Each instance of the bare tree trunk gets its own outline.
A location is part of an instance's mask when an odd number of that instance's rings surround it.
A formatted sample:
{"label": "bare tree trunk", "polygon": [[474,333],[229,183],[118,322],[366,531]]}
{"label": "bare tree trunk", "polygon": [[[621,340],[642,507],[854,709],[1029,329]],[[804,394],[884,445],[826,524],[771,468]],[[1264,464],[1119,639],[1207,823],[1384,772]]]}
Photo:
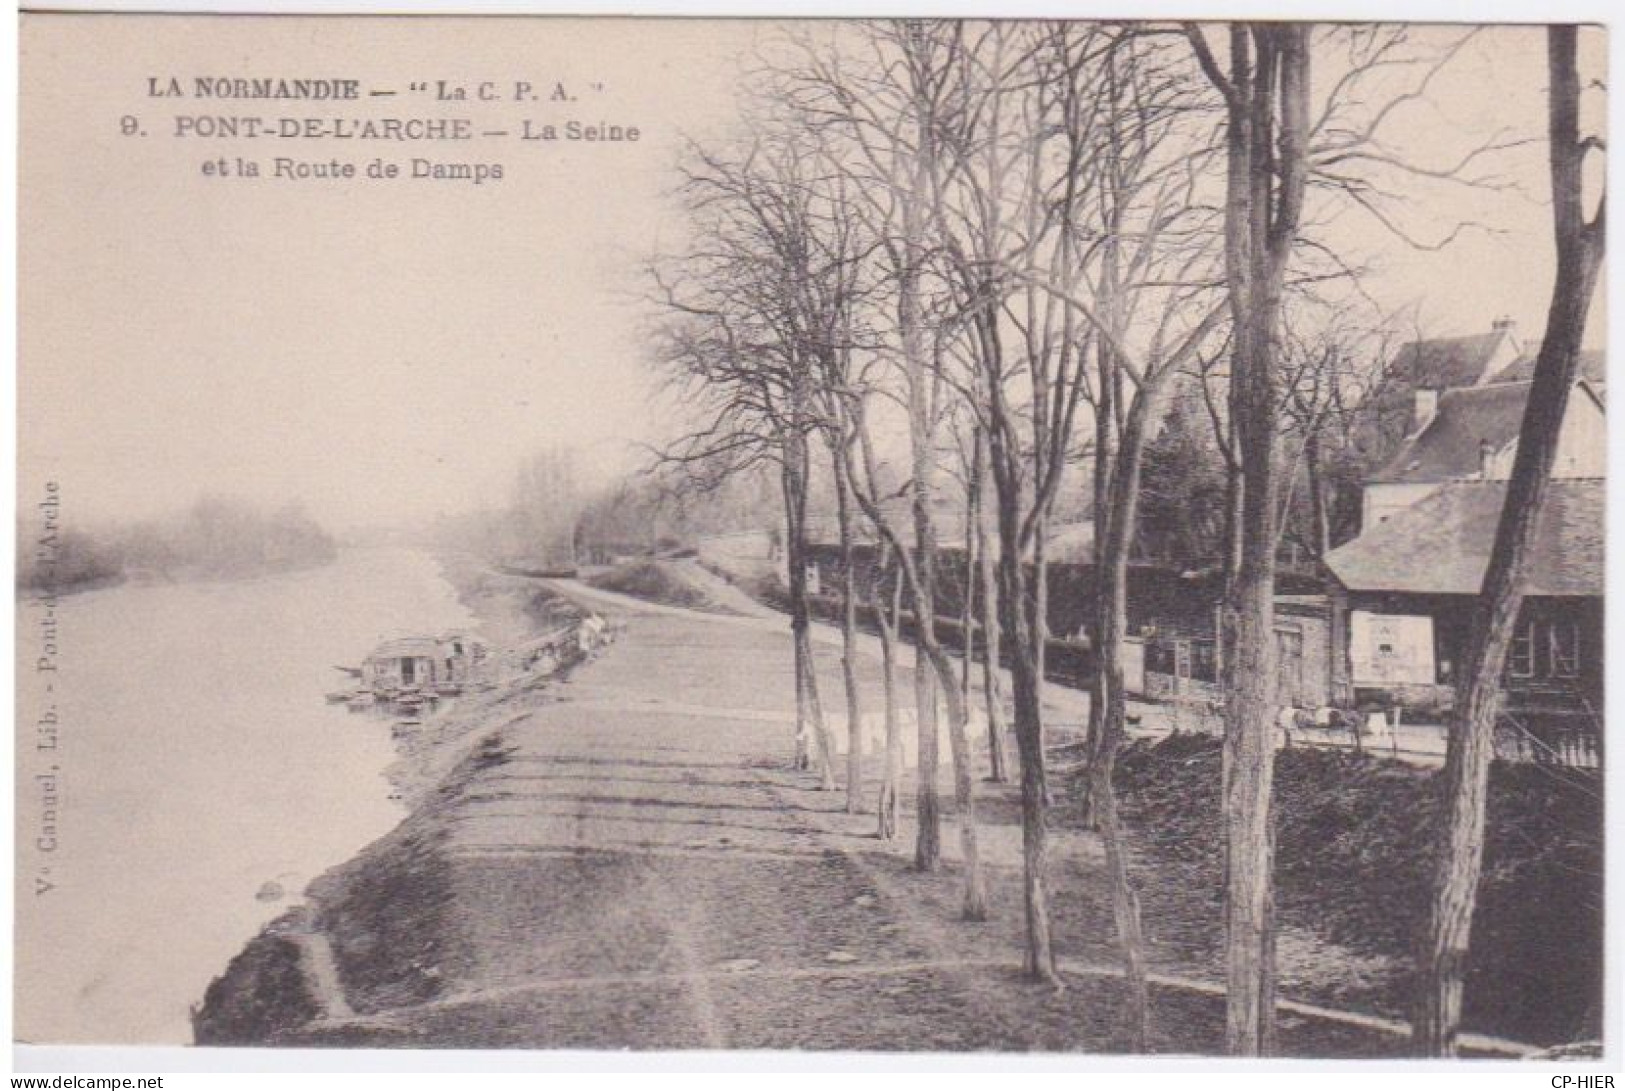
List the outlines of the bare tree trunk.
{"label": "bare tree trunk", "polygon": [[[938,742],[936,681],[931,664],[916,639],[914,671],[914,689],[916,710],[917,760],[915,868],[921,871],[934,871],[940,863],[940,801],[938,785]],[[914,614],[917,631],[928,623],[919,610],[916,599]]]}
{"label": "bare tree trunk", "polygon": [[1226,471],[1223,555],[1222,564],[1222,587],[1226,595],[1236,581],[1242,550],[1242,533],[1245,518],[1242,510],[1242,469],[1234,463],[1227,463]]}
{"label": "bare tree trunk", "polygon": [[[1092,517],[1095,541],[1094,594],[1096,606],[1088,620],[1087,627],[1094,667],[1089,687],[1090,698],[1088,727],[1091,751],[1098,753],[1108,699],[1104,686],[1105,668],[1103,649],[1107,636],[1104,627],[1107,619],[1105,573],[1102,553],[1110,530],[1112,501],[1111,478],[1117,463],[1117,381],[1110,346],[1104,345],[1097,349],[1100,375],[1095,407],[1095,428],[1092,485]],[[1090,791],[1084,820],[1095,827],[1094,794]],[[1103,261],[1109,261],[1114,251],[1108,244],[1103,250]]]}
{"label": "bare tree trunk", "polygon": [[805,562],[801,555],[801,534],[797,509],[797,494],[798,484],[787,458],[781,472],[786,518],[785,554],[786,564],[786,582],[790,600],[795,698],[795,720],[792,769],[804,770],[811,767],[811,751],[806,676],[808,666],[800,637],[805,607]]}
{"label": "bare tree trunk", "polygon": [[1145,1053],[1149,1036],[1150,1012],[1147,968],[1139,898],[1130,875],[1112,778],[1118,748],[1115,741],[1091,770],[1091,796],[1112,884],[1114,922],[1117,930],[1129,997],[1127,1050],[1132,1053]]}
{"label": "bare tree trunk", "polygon": [[[914,525],[918,554],[912,557],[873,499],[872,486],[877,477],[872,440],[860,416],[857,434],[870,490],[855,492],[866,513],[895,553],[901,573],[911,593],[916,633],[915,690],[919,721],[919,828],[916,844],[916,868],[932,871],[940,860],[940,817],[936,778],[937,756],[937,690],[945,696],[948,706],[950,742],[955,760],[956,788],[965,874],[965,919],[985,919],[986,897],[980,866],[966,726],[966,704],[961,698],[950,660],[938,640],[934,626],[936,536],[928,508],[930,473],[929,443],[920,444],[921,418],[913,418],[916,477],[912,484]],[[911,376],[911,399],[920,393],[912,383],[920,375]]]}
{"label": "bare tree trunk", "polygon": [[1030,598],[1031,620],[1029,624],[1033,638],[1034,694],[1035,707],[1039,710],[1037,737],[1037,777],[1045,807],[1051,806],[1052,800],[1047,774],[1046,733],[1042,713],[1044,695],[1047,684],[1047,655],[1049,635],[1048,620],[1049,577],[1047,559],[1047,517],[1040,512],[1034,520],[1036,527],[1032,546],[1033,562],[1032,588]]}
{"label": "bare tree trunk", "polygon": [[821,790],[832,791],[837,787],[834,772],[834,753],[833,736],[824,715],[816,677],[815,657],[810,638],[810,629],[804,628],[794,633],[796,657],[805,665],[801,671],[808,721],[815,726],[814,738],[817,744]]}
{"label": "bare tree trunk", "polygon": [[1309,24],[1234,24],[1230,26],[1230,73],[1222,73],[1198,28],[1188,28],[1199,63],[1226,100],[1227,181],[1225,219],[1226,278],[1232,321],[1232,366],[1230,404],[1232,447],[1240,468],[1234,567],[1227,584],[1221,626],[1225,709],[1222,809],[1226,848],[1227,1049],[1233,1056],[1267,1055],[1274,1042],[1273,877],[1273,817],[1271,802],[1276,731],[1274,603],[1278,410],[1276,385],[1284,273],[1297,237],[1308,170],[1309,100]]}
{"label": "bare tree trunk", "polygon": [[[1147,376],[1133,400],[1104,483],[1105,507],[1096,514],[1097,634],[1095,691],[1100,706],[1092,714],[1089,798],[1102,841],[1112,885],[1114,917],[1129,995],[1128,1051],[1145,1052],[1150,1022],[1149,988],[1140,904],[1128,867],[1127,852],[1118,815],[1112,775],[1126,731],[1126,694],[1123,665],[1123,649],[1127,626],[1128,559],[1134,537],[1145,435],[1148,421],[1156,414],[1163,376]],[[1112,368],[1115,362],[1106,358],[1103,367]]]}
{"label": "bare tree trunk", "polygon": [[940,689],[947,705],[950,746],[954,763],[956,800],[965,873],[964,918],[976,920],[986,919],[986,894],[981,873],[975,821],[974,788],[966,730],[966,707],[959,694],[952,667],[937,638],[935,626],[937,541],[931,510],[932,486],[935,474],[933,374],[927,357],[919,303],[915,251],[924,229],[916,202],[908,203],[904,236],[911,241],[908,274],[899,280],[899,312],[907,380],[913,477],[910,486],[916,550],[910,581],[916,626],[916,697],[919,708],[919,765],[920,796],[916,865],[921,870],[933,870],[940,861],[940,823],[936,779],[938,758],[935,690]]}
{"label": "bare tree trunk", "polygon": [[[916,201],[905,204],[904,261],[899,271],[897,308],[907,391],[907,405],[914,476],[910,488],[916,534],[914,567],[921,569],[935,567],[934,551],[925,552],[930,529],[929,505],[932,450],[932,426],[927,385],[927,354],[920,310],[917,249],[924,231]],[[934,605],[928,589],[921,587],[925,574],[909,581],[916,634],[914,681],[917,727],[917,785],[915,867],[923,871],[935,870],[940,860],[940,812],[937,781],[938,764],[935,685],[927,657],[918,653],[930,641],[934,642]],[[899,547],[899,563],[907,569],[909,563]],[[924,187],[916,180],[916,193]]]}
{"label": "bare tree trunk", "polygon": [[945,679],[942,686],[948,707],[950,747],[953,759],[956,807],[965,880],[965,894],[962,911],[963,919],[980,921],[987,919],[987,896],[980,860],[975,814],[974,779],[968,734],[966,705],[959,691],[952,686],[952,666],[940,644],[925,650],[930,657],[939,679]]}
{"label": "bare tree trunk", "polygon": [[1273,815],[1271,807],[1274,748],[1274,671],[1272,574],[1247,557],[1256,552],[1255,531],[1248,532],[1237,582],[1223,610],[1227,649],[1223,811],[1227,850],[1227,943],[1230,1053],[1243,1056],[1262,1055],[1265,1024],[1273,1019],[1264,1003],[1270,896],[1273,862],[1271,852]]}
{"label": "bare tree trunk", "polygon": [[[1118,429],[1121,362],[1107,343],[1097,348],[1099,377],[1096,403],[1092,494],[1094,537],[1093,591],[1095,606],[1087,623],[1092,663],[1088,728],[1091,768],[1101,765],[1105,751],[1108,711],[1112,697],[1109,685],[1109,673],[1113,664],[1107,644],[1112,639],[1109,630],[1113,620],[1112,556],[1108,551],[1114,516],[1113,478],[1118,469]],[[1084,819],[1086,826],[1105,833],[1097,810],[1100,798],[1090,778],[1085,800]],[[1109,275],[1115,258],[1115,247],[1108,243],[1102,255]],[[1110,292],[1112,280],[1103,275],[1103,283]]]}
{"label": "bare tree trunk", "polygon": [[1306,438],[1304,455],[1308,484],[1310,508],[1312,549],[1316,563],[1323,561],[1331,548],[1330,518],[1322,464],[1323,458],[1318,428],[1312,428]]}
{"label": "bare tree trunk", "polygon": [[[922,813],[929,804],[935,821],[937,814],[937,691],[941,693],[947,707],[949,741],[954,770],[955,798],[965,879],[965,896],[962,913],[966,920],[986,919],[986,892],[980,864],[975,814],[974,786],[966,725],[966,707],[957,687],[951,662],[936,636],[934,622],[934,532],[916,500],[916,532],[921,546],[913,585],[917,639],[915,685],[919,716],[920,805]],[[936,821],[931,822],[931,836],[928,842],[923,827],[916,849],[916,866],[921,870],[932,870],[940,860],[940,837]]]}
{"label": "bare tree trunk", "polygon": [[[900,573],[894,577],[890,605],[876,596],[875,607],[881,642],[886,743],[884,768],[878,804],[878,835],[883,841],[896,839],[900,817],[900,790],[903,762],[902,737],[898,720],[895,669],[895,650],[902,606],[902,579]],[[883,578],[887,565],[883,555],[877,580]]]}
{"label": "bare tree trunk", "polygon": [[964,530],[964,560],[961,577],[962,597],[960,617],[962,654],[960,687],[962,698],[969,710],[972,691],[972,669],[975,658],[975,600],[978,565],[976,526],[979,517],[980,499],[980,484],[978,472],[973,465],[967,490],[967,503]]}
{"label": "bare tree trunk", "polygon": [[[1047,807],[1041,732],[1040,688],[1028,622],[1020,616],[1024,611],[1012,608],[1006,612],[1013,622],[1010,651],[1016,739],[1020,758],[1025,910],[1027,942],[1024,962],[1026,973],[1060,987],[1061,981],[1056,963],[1048,911],[1047,874]],[[1006,572],[1005,594],[1015,600],[1023,588],[1013,586]],[[1018,560],[1005,567],[1020,567]]]}
{"label": "bare tree trunk", "polygon": [[806,768],[807,737],[811,733],[819,753],[820,789],[835,790],[833,735],[824,717],[818,690],[815,659],[810,638],[811,619],[805,568],[807,560],[806,510],[808,483],[807,441],[804,433],[790,436],[787,444],[785,480],[788,488],[787,501],[790,511],[788,552],[793,641],[798,690],[797,725],[797,768]]}
{"label": "bare tree trunk", "polygon": [[836,451],[833,460],[843,573],[842,590],[842,667],[847,716],[847,813],[861,813],[863,806],[863,733],[861,699],[857,671],[857,604],[853,523],[851,507],[851,485],[844,453]]}
{"label": "bare tree trunk", "polygon": [[1578,372],[1579,352],[1605,246],[1605,209],[1600,206],[1592,222],[1585,219],[1582,194],[1582,166],[1586,148],[1579,135],[1579,80],[1576,68],[1576,28],[1571,25],[1548,28],[1550,159],[1558,265],[1543,342],[1536,363],[1513,466],[1456,691],[1445,770],[1446,813],[1427,928],[1421,952],[1413,1017],[1413,1045],[1421,1056],[1452,1056],[1456,1051],[1472,922],[1482,861],[1489,774],[1504,662],[1520,611],[1528,559],[1548,487],[1569,395]]}
{"label": "bare tree trunk", "polygon": [[[1002,628],[996,563],[991,551],[987,530],[989,506],[984,498],[979,505],[974,528],[978,560],[982,634],[983,638],[983,685],[987,719],[990,769],[989,780],[996,783],[1007,783],[1009,778],[1004,738],[1006,729],[1002,692],[1001,658]],[[985,486],[989,476],[987,439],[985,432],[979,429],[977,435],[978,476]]]}
{"label": "bare tree trunk", "polygon": [[[1020,763],[1023,849],[1024,907],[1026,922],[1025,973],[1060,988],[1062,984],[1056,963],[1048,909],[1047,874],[1047,803],[1043,769],[1040,671],[1043,667],[1037,650],[1020,541],[1020,493],[1009,481],[1002,481],[996,495],[1000,542],[999,574],[1012,681],[1015,729]],[[1009,462],[1002,435],[991,440],[996,467]]]}

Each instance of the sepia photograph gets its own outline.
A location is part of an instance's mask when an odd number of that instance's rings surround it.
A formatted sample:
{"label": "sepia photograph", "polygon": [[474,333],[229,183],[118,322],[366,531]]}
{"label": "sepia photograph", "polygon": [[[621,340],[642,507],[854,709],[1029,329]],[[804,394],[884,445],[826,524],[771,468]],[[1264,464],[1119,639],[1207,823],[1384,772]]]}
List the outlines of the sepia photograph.
{"label": "sepia photograph", "polygon": [[722,1051],[807,1061],[837,1055],[1336,1060],[1619,1063],[1618,972],[1606,918],[1607,26],[1369,21],[1351,4],[1346,19],[876,17],[864,18],[23,12],[19,15],[13,1048],[185,1047],[225,1059],[261,1051]]}

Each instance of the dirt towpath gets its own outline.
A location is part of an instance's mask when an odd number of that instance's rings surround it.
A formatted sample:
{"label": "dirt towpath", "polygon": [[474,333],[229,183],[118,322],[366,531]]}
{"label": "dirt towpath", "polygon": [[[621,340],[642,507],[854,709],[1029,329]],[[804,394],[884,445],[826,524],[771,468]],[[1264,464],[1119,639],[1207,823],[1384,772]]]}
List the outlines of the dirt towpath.
{"label": "dirt towpath", "polygon": [[[339,929],[332,945],[344,996],[319,1020],[284,1040],[377,1045],[629,1048],[1114,1051],[1121,1036],[1109,933],[1063,945],[1072,985],[1061,994],[1023,979],[1019,971],[1020,915],[1013,810],[997,792],[987,798],[994,920],[982,924],[957,919],[958,867],[924,875],[911,869],[912,827],[891,845],[873,837],[873,815],[846,815],[842,793],[818,792],[814,776],[787,771],[791,646],[782,624],[712,617],[571,588],[624,626],[617,643],[553,688],[505,702],[499,726],[479,733],[479,759],[442,787],[434,804],[414,820],[434,851],[419,884],[431,906],[400,951],[357,926]],[[1170,980],[1156,990],[1154,1050],[1215,1053],[1223,1036],[1221,999]],[[1322,1019],[1305,1009],[1284,1019],[1287,1050],[1314,1056],[1398,1055],[1403,1042],[1376,1024]],[[1057,868],[1066,873],[1094,862],[1092,838],[1058,837]],[[837,651],[821,643],[819,669],[829,702],[840,700]],[[338,884],[358,901],[372,888],[364,872]],[[409,972],[434,984],[405,997],[399,982]],[[864,662],[865,689],[880,692],[876,664]],[[361,913],[339,905],[324,910],[328,918]]]}

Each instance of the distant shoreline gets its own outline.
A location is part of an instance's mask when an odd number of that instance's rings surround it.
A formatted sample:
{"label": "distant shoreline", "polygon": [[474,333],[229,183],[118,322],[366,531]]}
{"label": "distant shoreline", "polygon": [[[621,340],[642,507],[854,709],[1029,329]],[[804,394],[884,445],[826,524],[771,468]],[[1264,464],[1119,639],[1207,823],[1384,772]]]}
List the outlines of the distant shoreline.
{"label": "distant shoreline", "polygon": [[122,586],[138,587],[172,585],[186,583],[226,583],[308,571],[328,566],[338,560],[336,551],[332,556],[291,563],[257,566],[237,571],[192,571],[178,570],[122,572],[48,584],[26,583],[19,579],[16,585],[19,601],[29,602],[64,597]]}

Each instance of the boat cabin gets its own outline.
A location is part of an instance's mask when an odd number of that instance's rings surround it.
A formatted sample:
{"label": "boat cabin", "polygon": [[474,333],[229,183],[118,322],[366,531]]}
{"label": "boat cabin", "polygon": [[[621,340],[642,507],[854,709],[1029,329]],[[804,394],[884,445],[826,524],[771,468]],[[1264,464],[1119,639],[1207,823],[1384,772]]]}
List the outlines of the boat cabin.
{"label": "boat cabin", "polygon": [[483,641],[462,633],[451,633],[438,636],[413,636],[388,641],[378,646],[363,662],[362,681],[364,687],[377,691],[383,691],[460,684],[470,680],[487,655],[487,648]]}

